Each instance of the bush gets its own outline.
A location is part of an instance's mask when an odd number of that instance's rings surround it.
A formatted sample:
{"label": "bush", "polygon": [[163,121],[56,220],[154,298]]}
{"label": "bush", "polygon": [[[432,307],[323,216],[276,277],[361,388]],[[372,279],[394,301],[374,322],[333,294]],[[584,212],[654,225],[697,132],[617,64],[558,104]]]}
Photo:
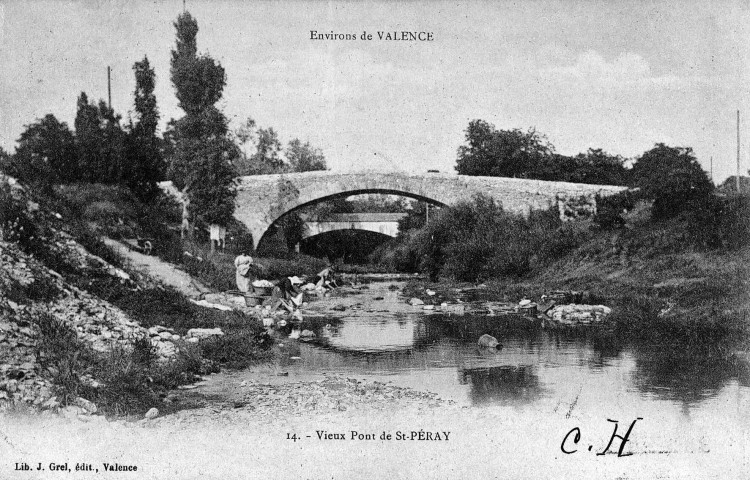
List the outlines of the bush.
{"label": "bush", "polygon": [[633,209],[638,199],[638,193],[628,190],[609,196],[596,196],[597,212],[594,216],[593,221],[600,228],[604,230],[610,230],[624,227],[625,221],[623,215]]}
{"label": "bush", "polygon": [[41,370],[49,373],[54,387],[54,393],[62,405],[72,404],[76,398],[85,394],[85,388],[80,377],[86,372],[86,366],[93,357],[93,351],[78,338],[76,332],[72,328],[48,314],[42,314],[35,320],[40,330],[40,337],[37,347],[37,356]]}
{"label": "bush", "polygon": [[643,196],[653,200],[652,217],[657,220],[671,218],[695,205],[704,201],[713,192],[713,185],[693,154],[692,149],[679,147],[670,147],[660,143],[650,150],[644,153],[634,164],[631,173],[633,185],[640,188]]}
{"label": "bush", "polygon": [[101,387],[91,390],[85,398],[95,403],[104,413],[118,415],[141,413],[146,411],[159,403],[159,397],[157,392],[151,384],[149,365],[138,362],[144,358],[133,349],[118,345],[98,358],[93,369],[93,376],[102,383]]}
{"label": "bush", "polygon": [[68,217],[79,219],[81,224],[96,225],[97,232],[116,239],[140,237],[154,239],[154,253],[169,261],[180,261],[182,252],[179,235],[176,230],[168,227],[180,224],[181,218],[180,208],[175,199],[162,192],[155,197],[151,203],[145,204],[136,198],[130,190],[123,186],[95,184],[70,184],[56,187],[57,196],[60,201],[56,208],[66,208]]}
{"label": "bush", "polygon": [[580,245],[586,236],[585,230],[574,224],[565,224],[560,220],[557,209],[531,212],[528,218],[506,212],[489,197],[478,196],[471,202],[460,203],[452,207],[442,209],[423,229],[412,231],[402,237],[399,244],[390,247],[383,260],[396,269],[409,271],[416,268],[430,276],[433,281],[441,274],[463,281],[473,281],[502,276],[520,276],[530,271],[538,261],[557,258]]}
{"label": "bush", "polygon": [[35,252],[40,247],[39,232],[36,224],[28,211],[26,203],[23,199],[14,197],[12,188],[8,183],[0,181],[0,223],[0,238],[9,242],[17,242],[23,250],[29,253]]}
{"label": "bush", "polygon": [[183,256],[182,262],[182,266],[187,273],[206,285],[220,291],[224,291],[236,289],[235,278],[235,269],[232,256],[220,253],[216,253],[212,254],[208,251],[195,248],[188,249],[193,252],[193,256]]}
{"label": "bush", "polygon": [[735,250],[750,244],[750,195],[734,195],[726,197],[712,196],[700,202],[694,202],[691,206],[690,212],[686,215],[691,244],[705,248],[721,248],[731,250]]}
{"label": "bush", "polygon": [[225,365],[230,368],[245,368],[256,363],[270,359],[272,355],[270,351],[259,348],[258,344],[256,340],[257,329],[247,329],[237,330],[225,335],[212,337],[202,341],[200,345],[203,357],[209,360]]}

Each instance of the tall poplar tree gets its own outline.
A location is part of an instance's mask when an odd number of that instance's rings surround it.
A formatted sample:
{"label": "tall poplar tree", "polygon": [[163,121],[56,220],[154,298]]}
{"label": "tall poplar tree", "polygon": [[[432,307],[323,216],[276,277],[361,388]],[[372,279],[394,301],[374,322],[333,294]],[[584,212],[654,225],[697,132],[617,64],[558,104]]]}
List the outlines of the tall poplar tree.
{"label": "tall poplar tree", "polygon": [[76,150],[78,158],[78,169],[81,175],[79,180],[92,183],[117,183],[121,181],[125,162],[125,133],[120,125],[121,118],[101,99],[98,105],[90,101],[84,91],[78,97],[76,118],[74,123],[75,131]]}
{"label": "tall poplar tree", "polygon": [[97,107],[93,104],[89,102],[87,94],[82,91],[77,101],[77,112],[74,123],[76,152],[78,160],[78,169],[81,176],[80,180],[84,182],[92,183],[97,181],[104,176],[102,162],[100,156],[100,146],[102,142],[102,135],[99,123],[99,113]]}
{"label": "tall poplar tree", "polygon": [[125,182],[134,193],[142,200],[147,202],[153,199],[158,191],[157,183],[161,178],[163,169],[162,165],[163,161],[160,146],[160,141],[156,135],[158,123],[160,117],[154,92],[156,81],[154,70],[150,65],[148,58],[144,57],[142,61],[134,63],[133,69],[135,73],[136,85],[134,93],[134,104],[136,116],[135,123],[131,124],[130,133],[128,137],[128,159],[126,170],[123,175]]}
{"label": "tall poplar tree", "polygon": [[224,68],[211,57],[198,54],[197,43],[198,23],[188,12],[182,12],[174,24],[176,31],[176,44],[171,53],[171,80],[175,89],[180,108],[185,112],[185,116],[173,123],[175,143],[168,176],[182,192],[186,200],[183,210],[183,236],[190,233],[195,223],[227,225],[233,213],[236,193],[234,188],[236,173],[232,161],[238,154],[238,149],[229,137],[227,119],[215,105],[221,98],[226,81]]}

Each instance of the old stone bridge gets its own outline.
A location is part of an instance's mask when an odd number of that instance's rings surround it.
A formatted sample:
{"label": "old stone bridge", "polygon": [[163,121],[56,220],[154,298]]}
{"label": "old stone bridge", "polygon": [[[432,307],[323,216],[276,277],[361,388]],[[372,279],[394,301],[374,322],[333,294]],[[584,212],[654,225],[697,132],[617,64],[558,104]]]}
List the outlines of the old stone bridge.
{"label": "old stone bridge", "polygon": [[587,198],[589,206],[595,194],[609,195],[622,191],[622,187],[495,177],[464,176],[438,173],[415,174],[366,172],[362,173],[339,173],[323,171],[317,172],[246,176],[239,179],[234,217],[245,224],[251,233],[256,248],[270,226],[282,216],[297,209],[329,199],[357,194],[370,193],[398,194],[439,205],[450,205],[462,200],[469,200],[479,193],[494,198],[507,211],[526,214],[533,209],[542,209],[557,205],[562,214],[569,202]]}

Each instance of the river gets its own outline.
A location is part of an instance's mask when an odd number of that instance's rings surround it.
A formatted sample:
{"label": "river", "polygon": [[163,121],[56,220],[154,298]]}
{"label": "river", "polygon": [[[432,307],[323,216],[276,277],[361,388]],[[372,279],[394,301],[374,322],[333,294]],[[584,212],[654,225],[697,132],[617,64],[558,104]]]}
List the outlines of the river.
{"label": "river", "polygon": [[[119,462],[138,466],[139,475],[126,478],[451,478],[603,478],[638,479],[750,478],[750,461],[745,448],[750,442],[750,384],[745,363],[724,360],[710,347],[697,352],[646,342],[621,342],[597,334],[567,334],[534,329],[508,330],[494,317],[440,317],[407,304],[390,282],[355,291],[350,286],[305,306],[303,324],[318,334],[312,343],[291,339],[281,333],[274,347],[276,363],[211,375],[194,388],[180,390],[186,399],[195,399],[195,407],[132,424],[121,422],[77,422],[41,416],[26,420],[0,419],[0,431],[13,432],[12,443],[0,442],[0,452],[12,462]],[[477,337],[488,332],[499,338],[504,348],[490,351],[476,348]],[[55,471],[45,475],[24,474],[25,478],[59,478]],[[419,441],[419,433],[430,432],[434,440]],[[93,474],[77,474],[74,478],[100,478]],[[434,392],[446,401],[438,401],[424,392]],[[334,440],[320,438],[336,433]]]}
{"label": "river", "polygon": [[[688,428],[695,418],[719,425],[748,426],[746,411],[750,405],[750,372],[747,363],[727,360],[707,348],[697,351],[646,342],[625,343],[585,332],[567,333],[536,329],[510,330],[498,325],[497,317],[480,317],[432,315],[405,302],[391,283],[373,282],[368,288],[338,298],[334,296],[308,305],[310,312],[329,312],[332,304],[346,307],[328,325],[315,321],[317,338],[311,342],[301,342],[278,360],[277,368],[294,373],[334,373],[392,382],[396,385],[434,392],[441,397],[475,408],[528,410],[534,412],[555,412],[560,410],[583,417],[601,416],[602,412],[623,412],[623,417],[660,418],[678,428]],[[496,336],[504,346],[499,351],[477,348],[476,341],[484,332]]]}

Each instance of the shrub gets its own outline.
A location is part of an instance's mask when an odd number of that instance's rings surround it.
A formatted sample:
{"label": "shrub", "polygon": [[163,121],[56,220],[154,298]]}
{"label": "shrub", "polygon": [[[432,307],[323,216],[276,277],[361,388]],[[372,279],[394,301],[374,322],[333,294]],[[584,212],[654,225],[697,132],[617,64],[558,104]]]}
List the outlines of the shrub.
{"label": "shrub", "polygon": [[687,217],[688,230],[692,244],[703,248],[722,248],[732,250],[742,248],[750,243],[750,195],[732,195],[727,197],[711,196],[700,202],[694,202]]}
{"label": "shrub", "polygon": [[433,281],[440,275],[446,275],[460,280],[471,281],[502,276],[517,276],[525,274],[534,266],[534,262],[541,259],[554,259],[579,246],[586,236],[585,230],[575,225],[561,222],[557,209],[531,212],[528,218],[506,212],[490,198],[478,195],[473,202],[464,202],[442,210],[422,229],[410,232],[402,237],[401,244],[391,248],[392,253],[384,261],[392,262],[392,266],[403,269],[418,266],[420,271],[429,275]]}
{"label": "shrub", "polygon": [[258,332],[254,329],[247,329],[237,330],[222,336],[215,336],[202,341],[200,345],[203,357],[210,360],[223,364],[230,368],[244,368],[250,365],[267,360],[272,356],[270,351],[259,348],[255,337]]}
{"label": "shrub", "polygon": [[593,220],[596,225],[604,230],[609,230],[624,227],[625,223],[624,214],[632,210],[635,206],[638,196],[636,192],[627,190],[610,196],[596,196],[597,212],[594,216]]}
{"label": "shrub", "polygon": [[202,358],[201,348],[198,345],[185,343],[181,345],[174,359],[151,370],[151,377],[154,383],[166,389],[173,389],[181,385],[194,382],[200,375],[218,372],[219,370],[215,363]]}
{"label": "shrub", "polygon": [[87,363],[93,358],[93,353],[90,348],[79,339],[75,331],[63,322],[48,314],[41,314],[35,321],[40,330],[40,337],[37,346],[37,356],[41,370],[46,371],[50,374],[54,388],[54,392],[61,404],[66,405],[74,402],[76,398],[84,394],[85,387],[81,380],[81,375],[85,372]]}
{"label": "shrub", "polygon": [[732,249],[737,249],[746,246],[750,243],[750,194],[729,196],[723,203],[720,228],[721,240],[723,246]]}
{"label": "shrub", "polygon": [[17,242],[23,250],[29,253],[36,251],[39,247],[39,232],[36,224],[28,211],[26,203],[22,198],[16,198],[13,194],[12,188],[8,183],[0,181],[0,220],[0,238],[9,242]]}
{"label": "shrub", "polygon": [[144,358],[133,349],[117,345],[99,357],[95,363],[93,376],[101,382],[101,387],[91,390],[85,398],[94,402],[105,413],[119,415],[138,413],[144,412],[158,403],[159,399],[157,391],[153,388],[149,373],[149,366],[138,362]]}
{"label": "shrub", "polygon": [[409,272],[417,272],[419,268],[420,257],[415,247],[416,243],[413,241],[412,237],[419,234],[419,230],[414,230],[406,233],[395,240],[389,241],[379,246],[370,254],[369,258],[370,262],[375,263],[388,271]]}
{"label": "shrub", "polygon": [[657,220],[673,217],[679,213],[702,201],[712,193],[713,185],[693,154],[692,149],[679,147],[670,147],[660,143],[650,150],[644,153],[634,164],[631,172],[633,185],[640,188],[644,197],[653,200],[652,217]]}

